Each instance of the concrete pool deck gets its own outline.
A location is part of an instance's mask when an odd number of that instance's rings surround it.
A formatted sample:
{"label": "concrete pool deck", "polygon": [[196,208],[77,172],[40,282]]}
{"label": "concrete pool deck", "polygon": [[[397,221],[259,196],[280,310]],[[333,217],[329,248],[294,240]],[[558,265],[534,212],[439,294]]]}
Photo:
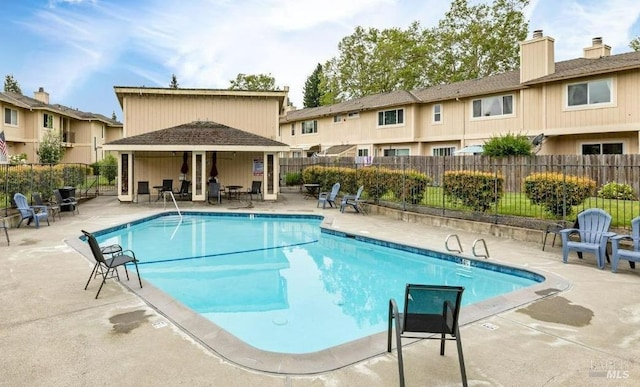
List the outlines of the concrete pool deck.
{"label": "concrete pool deck", "polygon": [[[161,203],[121,204],[113,197],[100,197],[81,204],[80,214],[63,213],[62,219],[40,228],[10,229],[11,247],[0,237],[0,300],[2,312],[0,316],[0,386],[54,386],[112,384],[124,385],[259,386],[390,386],[398,384],[397,357],[380,349],[381,354],[334,371],[307,375],[288,375],[255,371],[232,363],[211,351],[127,289],[111,280],[105,285],[98,300],[94,299],[99,281],[93,281],[86,292],[83,288],[92,266],[91,262],[65,243],[66,239],[79,235],[81,229],[93,231],[164,211]],[[277,203],[255,202],[250,210],[241,203],[224,201],[222,205],[209,206],[180,202],[182,210],[198,209],[320,214],[332,217],[332,228],[344,231],[442,251],[447,234],[458,233],[465,251],[470,251],[474,239],[485,238],[493,261],[531,268],[540,272],[552,273],[570,284],[568,290],[460,327],[469,385],[541,386],[546,385],[637,385],[640,381],[640,291],[640,274],[622,262],[618,273],[598,270],[591,256],[579,261],[573,254],[568,264],[561,263],[561,249],[548,247],[542,252],[540,242],[525,242],[451,229],[404,222],[377,215],[340,214],[336,209],[317,209],[315,200],[304,200],[299,193],[287,193]],[[440,357],[438,341],[426,340],[405,346],[405,370],[407,386],[460,385],[460,376],[454,344],[448,342],[446,356]]]}

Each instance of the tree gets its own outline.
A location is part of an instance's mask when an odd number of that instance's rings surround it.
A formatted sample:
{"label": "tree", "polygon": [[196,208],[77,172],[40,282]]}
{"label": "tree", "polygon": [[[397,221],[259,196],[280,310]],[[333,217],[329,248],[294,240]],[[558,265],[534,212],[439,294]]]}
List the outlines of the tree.
{"label": "tree", "polygon": [[230,90],[254,90],[265,91],[278,90],[280,89],[275,87],[275,78],[272,77],[271,74],[259,74],[255,75],[239,73],[235,80],[230,80]]}
{"label": "tree", "polygon": [[327,80],[326,84],[338,101],[362,97],[366,95],[389,92],[400,89],[410,90],[423,85],[423,73],[427,63],[427,54],[423,40],[423,32],[418,22],[414,22],[406,31],[396,28],[381,30],[370,28],[357,27],[352,35],[343,38],[338,47],[340,52],[339,56],[328,61],[324,67]]}
{"label": "tree", "polygon": [[521,155],[528,156],[533,154],[533,146],[531,141],[527,136],[520,134],[517,135],[510,133],[499,136],[495,136],[486,141],[483,146],[483,155],[498,157]]}
{"label": "tree", "polygon": [[485,77],[517,68],[519,64],[519,42],[526,39],[528,26],[522,10],[529,4],[529,0],[494,0],[492,5],[485,4],[469,5],[467,0],[453,0],[450,9],[436,27],[427,32],[426,37],[432,44],[429,63],[425,70],[430,84],[444,84]]}
{"label": "tree", "polygon": [[318,63],[316,68],[313,72],[307,79],[304,86],[303,95],[303,104],[304,108],[316,107],[321,106],[321,100],[322,94],[321,90],[322,74],[322,65]]}
{"label": "tree", "polygon": [[174,89],[178,89],[179,86],[176,75],[174,74],[172,74],[172,78],[170,84],[169,83],[169,88]]}
{"label": "tree", "polygon": [[22,92],[17,81],[18,80],[15,80],[12,74],[8,74],[5,78],[4,87],[4,92],[12,92],[20,94],[22,94]]}
{"label": "tree", "polygon": [[629,45],[634,51],[640,51],[640,36],[638,36],[631,40],[631,41]]}
{"label": "tree", "polygon": [[374,28],[366,29],[358,26],[353,34],[342,39],[339,45],[339,56],[331,59],[322,67],[325,78],[324,85],[327,94],[322,97],[323,104],[331,100],[335,103],[348,99],[397,90],[408,90],[488,76],[517,68],[519,64],[519,42],[526,39],[528,26],[522,10],[529,4],[529,0],[494,0],[492,4],[469,5],[467,0],[453,0],[450,9],[435,28],[425,29],[416,21],[405,30],[394,28],[380,31]]}
{"label": "tree", "polygon": [[51,131],[46,133],[42,142],[40,143],[39,148],[36,153],[39,157],[39,162],[42,164],[58,164],[64,155],[65,148],[62,146],[62,142],[60,137],[56,134]]}

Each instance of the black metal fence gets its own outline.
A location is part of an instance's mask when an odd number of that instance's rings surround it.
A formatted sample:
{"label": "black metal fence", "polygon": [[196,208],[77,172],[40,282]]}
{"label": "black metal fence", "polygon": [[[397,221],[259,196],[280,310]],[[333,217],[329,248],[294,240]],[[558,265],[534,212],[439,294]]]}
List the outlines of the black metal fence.
{"label": "black metal fence", "polygon": [[[632,219],[640,214],[640,204],[637,197],[640,192],[640,155],[620,155],[578,156],[567,155],[563,156],[543,156],[496,158],[484,156],[466,156],[432,157],[424,156],[376,157],[368,163],[354,162],[354,158],[293,158],[281,160],[281,182],[283,186],[317,182],[325,192],[337,181],[341,183],[341,194],[354,193],[359,185],[365,185],[365,199],[376,204],[409,211],[539,229],[544,229],[550,222],[573,221],[582,209],[595,207],[602,208],[613,216],[612,226],[618,228],[628,228]],[[496,185],[491,205],[484,211],[474,210],[447,194],[443,186],[445,174],[454,171],[483,172],[501,180],[501,189]],[[577,203],[573,201],[569,192],[554,192],[560,202],[558,208],[551,209],[528,195],[525,189],[525,179],[535,174],[557,178],[560,182],[558,189],[566,189],[568,179],[589,181],[593,188],[585,198]],[[312,166],[335,167],[327,176],[323,181],[304,181],[304,169]],[[423,174],[425,178],[423,187],[415,187],[415,179],[410,178],[416,173]],[[387,178],[389,169],[401,174],[404,178],[392,179]]]}
{"label": "black metal fence", "polygon": [[61,188],[74,189],[76,198],[90,197],[100,195],[117,195],[116,188],[117,166],[91,166],[84,164],[59,164],[55,165],[43,164],[22,164],[16,165],[0,164],[0,209],[2,216],[7,216],[10,209],[14,207],[13,199],[14,193],[23,193],[30,201],[32,193],[37,192],[46,200],[53,199],[53,190]]}

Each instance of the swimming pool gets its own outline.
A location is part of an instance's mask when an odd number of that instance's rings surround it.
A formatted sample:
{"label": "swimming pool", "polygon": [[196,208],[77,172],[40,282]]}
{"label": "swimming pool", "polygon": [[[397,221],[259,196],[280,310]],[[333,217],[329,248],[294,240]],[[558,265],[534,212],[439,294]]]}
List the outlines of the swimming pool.
{"label": "swimming pool", "polygon": [[349,238],[347,234],[320,228],[322,217],[255,214],[186,213],[182,220],[170,212],[95,233],[101,244],[117,243],[136,252],[139,259],[142,278],[246,343],[262,351],[292,354],[304,354],[325,350],[359,340],[386,330],[388,302],[391,297],[402,301],[405,283],[427,283],[465,286],[463,305],[469,305],[542,282],[545,278],[532,272],[514,269],[482,261],[475,261],[363,237]]}

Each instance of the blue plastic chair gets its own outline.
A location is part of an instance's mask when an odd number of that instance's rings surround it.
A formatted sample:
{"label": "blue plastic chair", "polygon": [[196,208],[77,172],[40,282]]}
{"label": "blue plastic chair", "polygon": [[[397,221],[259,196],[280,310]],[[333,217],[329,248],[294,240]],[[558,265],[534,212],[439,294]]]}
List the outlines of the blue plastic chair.
{"label": "blue plastic chair", "polygon": [[[632,268],[636,266],[631,262],[640,262],[640,217],[636,217],[631,221],[632,229],[631,235],[617,235],[612,238],[612,272],[616,272],[620,259],[629,261]],[[632,240],[632,250],[621,249],[619,243],[624,240]]]}
{"label": "blue plastic chair", "polygon": [[47,225],[50,225],[48,217],[47,206],[40,206],[36,205],[34,206],[30,206],[25,196],[19,192],[14,195],[14,201],[21,216],[20,222],[19,222],[17,227],[19,228],[23,221],[27,219],[27,226],[33,221],[35,223],[35,227],[39,228],[40,224],[40,220],[43,219],[47,221]]}
{"label": "blue plastic chair", "polygon": [[340,210],[343,214],[348,205],[353,208],[356,213],[364,213],[364,208],[360,205],[361,201],[360,198],[364,189],[364,186],[360,186],[356,194],[354,195],[345,195],[342,199]]}
{"label": "blue plastic chair", "polygon": [[[563,262],[567,263],[569,251],[594,253],[596,259],[598,268],[603,269],[605,265],[606,250],[608,239],[617,234],[608,231],[612,218],[606,211],[597,208],[593,208],[584,211],[578,214],[578,228],[571,228],[559,230],[562,238],[563,254]],[[573,241],[568,238],[573,234],[579,234],[579,241]]]}
{"label": "blue plastic chair", "polygon": [[339,192],[340,188],[340,183],[335,183],[332,188],[333,189],[329,192],[320,192],[318,202],[317,205],[318,208],[320,203],[324,204],[323,205],[323,209],[325,208],[327,203],[331,206],[329,207],[334,207],[335,205],[335,200]]}

